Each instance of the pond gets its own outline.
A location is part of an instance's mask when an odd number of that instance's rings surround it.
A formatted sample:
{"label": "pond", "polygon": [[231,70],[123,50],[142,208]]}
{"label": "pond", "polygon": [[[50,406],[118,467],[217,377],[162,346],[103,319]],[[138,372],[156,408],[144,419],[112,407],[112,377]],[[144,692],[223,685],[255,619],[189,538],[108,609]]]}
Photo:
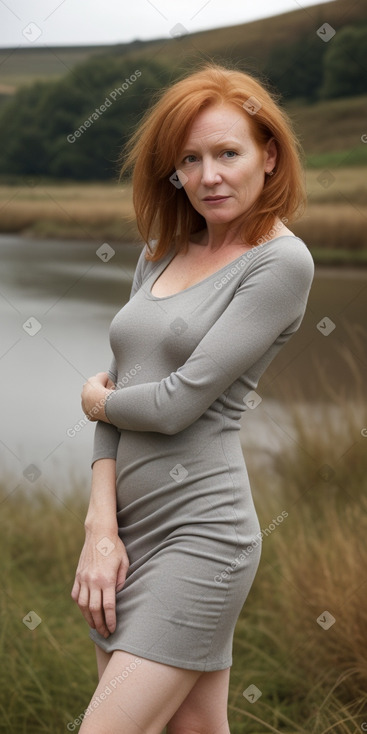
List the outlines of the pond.
{"label": "pond", "polygon": [[[0,371],[2,383],[0,453],[3,478],[16,477],[19,482],[31,485],[38,477],[61,495],[73,477],[88,485],[94,426],[84,419],[80,403],[81,386],[89,376],[108,367],[111,355],[108,336],[109,323],[128,298],[140,246],[113,243],[114,255],[105,261],[96,252],[103,243],[80,241],[36,240],[3,234],[0,238],[1,268],[0,300],[1,318]],[[366,367],[367,345],[360,337],[366,315],[367,270],[318,267],[311,291],[308,309],[300,330],[281,351],[261,380],[257,391],[263,398],[256,410],[248,410],[242,421],[241,438],[245,454],[262,460],[293,440],[284,400],[288,384],[301,385],[305,411],[314,410],[326,400],[334,410],[328,391],[312,366],[315,357],[322,364],[330,383],[348,389],[352,376],[347,359],[339,354],[344,350],[361,370]],[[326,315],[336,326],[326,339],[316,326]]]}

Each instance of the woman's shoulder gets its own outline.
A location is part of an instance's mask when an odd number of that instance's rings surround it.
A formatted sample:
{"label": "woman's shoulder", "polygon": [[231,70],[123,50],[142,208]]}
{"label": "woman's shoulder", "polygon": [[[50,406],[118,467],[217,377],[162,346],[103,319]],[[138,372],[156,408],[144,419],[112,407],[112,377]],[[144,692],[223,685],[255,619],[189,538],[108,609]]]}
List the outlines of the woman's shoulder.
{"label": "woman's shoulder", "polygon": [[314,261],[311,253],[305,242],[300,238],[292,233],[288,235],[283,233],[263,243],[246,253],[250,260],[243,278],[243,285],[246,280],[255,278],[267,282],[269,278],[276,278],[286,286],[292,284],[293,288],[303,291],[310,288],[314,277],[315,269]]}
{"label": "woman's shoulder", "polygon": [[278,240],[279,244],[279,257],[284,259],[286,263],[295,267],[308,271],[313,275],[315,267],[313,258],[309,248],[305,242],[299,237],[292,233],[289,235],[281,235]]}

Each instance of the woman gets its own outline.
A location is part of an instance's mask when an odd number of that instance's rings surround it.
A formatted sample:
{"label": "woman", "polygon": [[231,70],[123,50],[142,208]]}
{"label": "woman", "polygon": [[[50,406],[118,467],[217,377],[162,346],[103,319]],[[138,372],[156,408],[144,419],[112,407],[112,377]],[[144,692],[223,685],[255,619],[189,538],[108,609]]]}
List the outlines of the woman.
{"label": "woman", "polygon": [[234,628],[253,581],[260,560],[261,534],[239,439],[239,420],[265,369],[302,322],[315,268],[308,247],[285,226],[303,202],[303,180],[296,142],[287,117],[264,88],[251,76],[210,63],[168,88],[147,113],[132,138],[123,171],[133,166],[133,195],[138,227],[146,244],[138,260],[129,301],[113,319],[109,333],[114,356],[110,370],[91,377],[82,389],[82,409],[96,422],[91,498],[86,520],[86,537],[72,593],[90,627],[96,646],[100,680],[80,730],[84,733],[159,734],[167,724],[167,734],[209,733],[228,734],[227,703]]}

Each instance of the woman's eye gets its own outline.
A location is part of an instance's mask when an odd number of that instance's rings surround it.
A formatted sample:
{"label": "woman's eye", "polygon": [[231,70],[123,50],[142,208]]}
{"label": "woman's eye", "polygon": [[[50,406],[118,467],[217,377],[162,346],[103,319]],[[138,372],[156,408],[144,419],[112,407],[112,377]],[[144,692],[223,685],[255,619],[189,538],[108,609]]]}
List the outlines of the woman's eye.
{"label": "woman's eye", "polygon": [[[192,163],[196,161],[197,159],[196,155],[192,154],[189,154],[184,157],[182,163]],[[225,151],[220,155],[223,155],[228,158],[231,159],[237,156],[238,154],[237,152],[232,150],[227,150],[229,151]]]}

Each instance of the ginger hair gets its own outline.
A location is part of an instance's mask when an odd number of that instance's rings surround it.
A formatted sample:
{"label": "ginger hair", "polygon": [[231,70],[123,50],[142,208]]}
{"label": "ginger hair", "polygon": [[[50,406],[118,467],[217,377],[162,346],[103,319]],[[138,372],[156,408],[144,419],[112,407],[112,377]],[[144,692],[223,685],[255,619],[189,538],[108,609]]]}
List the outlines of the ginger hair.
{"label": "ginger hair", "polygon": [[[153,104],[145,113],[121,154],[120,179],[128,169],[132,169],[133,202],[138,229],[147,246],[146,259],[155,261],[164,257],[172,248],[173,242],[176,251],[186,252],[190,235],[206,227],[205,218],[192,207],[183,187],[177,189],[169,179],[175,172],[175,162],[179,153],[184,147],[191,125],[200,111],[213,104],[230,103],[238,108],[239,114],[247,116],[255,143],[262,147],[273,137],[277,150],[277,158],[274,176],[265,176],[264,186],[259,197],[245,213],[241,225],[241,233],[244,243],[252,247],[270,232],[277,216],[284,221],[295,220],[303,209],[306,198],[300,146],[288,116],[278,103],[276,97],[251,75],[210,62],[167,88],[159,91]],[[251,96],[255,98],[257,111],[251,114],[243,106]],[[154,250],[149,242],[155,238]]]}

